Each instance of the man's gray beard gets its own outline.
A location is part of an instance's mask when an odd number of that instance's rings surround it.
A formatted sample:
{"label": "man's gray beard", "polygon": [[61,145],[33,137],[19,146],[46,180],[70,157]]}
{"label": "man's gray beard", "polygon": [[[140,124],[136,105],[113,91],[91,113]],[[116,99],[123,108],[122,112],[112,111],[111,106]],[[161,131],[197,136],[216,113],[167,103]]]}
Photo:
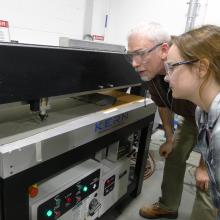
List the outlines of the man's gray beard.
{"label": "man's gray beard", "polygon": [[144,81],[150,81],[152,79],[147,76],[140,76],[141,80]]}

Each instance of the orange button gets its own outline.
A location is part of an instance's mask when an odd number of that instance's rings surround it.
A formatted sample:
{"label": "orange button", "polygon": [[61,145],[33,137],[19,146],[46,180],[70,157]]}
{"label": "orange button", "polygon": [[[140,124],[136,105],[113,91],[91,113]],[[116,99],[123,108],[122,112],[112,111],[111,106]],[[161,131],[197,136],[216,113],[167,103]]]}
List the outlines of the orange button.
{"label": "orange button", "polygon": [[33,198],[37,196],[38,194],[38,190],[39,192],[38,187],[35,183],[34,185],[31,185],[28,189],[28,193],[31,198]]}

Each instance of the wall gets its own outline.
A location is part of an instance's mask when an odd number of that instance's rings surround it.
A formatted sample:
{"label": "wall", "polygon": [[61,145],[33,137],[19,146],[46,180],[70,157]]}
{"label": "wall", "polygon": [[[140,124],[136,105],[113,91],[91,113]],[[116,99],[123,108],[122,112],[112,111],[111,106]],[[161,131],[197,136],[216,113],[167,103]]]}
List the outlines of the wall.
{"label": "wall", "polygon": [[[1,0],[1,12],[0,19],[9,21],[11,40],[18,40],[18,42],[39,44],[58,45],[60,36],[73,38],[82,39],[85,31],[84,29],[85,25],[91,32],[91,34],[104,35],[106,42],[126,45],[126,36],[130,28],[134,26],[141,21],[146,20],[156,21],[162,23],[171,34],[179,34],[183,32],[185,28],[186,18],[189,0],[134,0],[48,0],[21,0],[17,1],[13,0],[9,0],[5,1]],[[220,17],[218,14],[220,4],[220,0],[200,0],[201,4],[199,15],[197,18],[197,25],[207,23],[220,24]],[[94,2],[90,17],[92,21],[88,22],[86,11],[86,6],[92,1]],[[104,27],[106,14],[108,14],[108,23],[107,28]]]}
{"label": "wall", "polygon": [[[127,43],[126,37],[128,32],[132,27],[145,20],[151,21],[155,21],[161,23],[171,34],[176,35],[181,34],[185,29],[187,15],[188,9],[188,5],[187,3],[191,0],[168,0],[164,1],[160,0],[135,0],[137,1],[129,0],[110,0],[109,9],[110,13],[109,20],[108,29],[106,33],[106,42],[112,43],[126,45]],[[220,25],[220,18],[218,15],[218,11],[220,4],[219,0],[199,0],[201,5],[196,20],[196,26],[206,23],[215,23]]]}
{"label": "wall", "polygon": [[[188,8],[186,4],[187,0],[175,1],[177,0],[168,0],[164,1],[158,0],[135,0],[137,1],[129,0],[117,0],[117,4],[115,0],[110,0],[110,14],[107,38],[107,41],[114,43],[122,44],[126,44],[126,37],[128,30],[137,24],[145,20],[154,21],[161,23],[166,25],[166,27],[172,34],[176,34],[180,33],[184,31],[185,23],[185,18]],[[175,7],[175,10],[170,9]]]}
{"label": "wall", "polygon": [[207,9],[206,14],[204,19],[204,23],[207,24],[211,24],[220,25],[220,18],[219,14],[220,2],[219,0],[207,0]]}
{"label": "wall", "polygon": [[105,36],[105,22],[106,16],[108,12],[109,6],[109,0],[95,0],[94,3],[94,9],[92,23],[92,29],[91,31],[92,35]]}
{"label": "wall", "polygon": [[6,1],[1,1],[1,12],[0,19],[9,21],[10,33],[11,40],[17,40],[24,43],[44,44],[49,45],[59,45],[59,36],[75,38],[78,39],[82,39],[83,30],[83,26],[86,0],[40,0],[36,1],[30,0],[21,0],[17,1],[13,0],[8,0]]}
{"label": "wall", "polygon": [[84,34],[87,34],[92,35],[94,40],[99,41],[99,40],[103,41],[105,37],[105,32],[106,28],[105,27],[106,15],[108,14],[109,6],[109,0],[87,0],[86,11],[86,13],[87,17],[85,17],[84,28]]}

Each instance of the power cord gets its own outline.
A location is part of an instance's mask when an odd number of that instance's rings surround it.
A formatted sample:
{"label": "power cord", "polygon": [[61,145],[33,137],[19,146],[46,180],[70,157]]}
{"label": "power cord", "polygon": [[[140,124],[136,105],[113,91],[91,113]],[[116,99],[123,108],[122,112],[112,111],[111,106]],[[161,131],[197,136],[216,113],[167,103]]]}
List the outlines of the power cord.
{"label": "power cord", "polygon": [[[156,166],[155,161],[153,157],[149,151],[148,156],[145,168],[144,176],[144,180],[148,179],[155,171]],[[135,149],[135,151],[131,156],[131,167],[134,168],[136,163],[137,156],[137,152]]]}

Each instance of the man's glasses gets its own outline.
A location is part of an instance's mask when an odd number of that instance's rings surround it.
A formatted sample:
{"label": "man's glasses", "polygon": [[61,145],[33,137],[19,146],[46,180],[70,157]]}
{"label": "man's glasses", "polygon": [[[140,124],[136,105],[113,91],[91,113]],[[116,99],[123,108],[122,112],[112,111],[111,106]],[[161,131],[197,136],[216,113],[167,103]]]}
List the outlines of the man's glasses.
{"label": "man's glasses", "polygon": [[187,65],[200,61],[197,59],[193,59],[195,60],[186,60],[174,63],[175,64],[169,63],[164,63],[164,67],[165,67],[166,74],[170,76],[173,72],[175,68],[176,67],[182,65]]}
{"label": "man's glasses", "polygon": [[137,62],[142,61],[146,54],[148,54],[153,51],[158,47],[162,45],[164,43],[160,43],[158,44],[157,44],[151,48],[150,49],[148,48],[141,49],[136,51],[130,52],[128,52],[125,56],[127,61],[131,64],[132,64],[133,59],[136,59]]}

